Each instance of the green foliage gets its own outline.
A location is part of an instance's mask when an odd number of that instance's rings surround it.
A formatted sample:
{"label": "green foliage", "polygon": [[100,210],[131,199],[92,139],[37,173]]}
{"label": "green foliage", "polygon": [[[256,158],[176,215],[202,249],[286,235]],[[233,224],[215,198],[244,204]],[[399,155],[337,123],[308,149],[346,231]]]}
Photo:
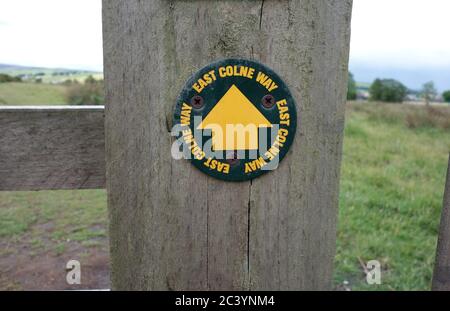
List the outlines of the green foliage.
{"label": "green foliage", "polygon": [[434,82],[430,81],[429,81],[422,86],[421,95],[424,99],[427,104],[435,98],[437,94],[437,91],[434,85]]}
{"label": "green foliage", "polygon": [[72,79],[67,79],[62,82],[60,83],[65,86],[69,86],[75,84],[79,84],[79,81],[75,79],[74,80]]}
{"label": "green foliage", "polygon": [[450,103],[450,90],[446,90],[448,91],[444,91],[442,95],[444,99],[444,101]]}
{"label": "green foliage", "polygon": [[66,95],[67,102],[71,105],[104,105],[104,92],[103,85],[104,85],[102,80],[97,80],[92,76],[88,76],[83,84],[77,83],[70,83],[67,90]]}
{"label": "green foliage", "polygon": [[15,76],[11,76],[7,74],[1,74],[0,72],[0,83],[15,82],[20,82],[22,81],[20,77]]}
{"label": "green foliage", "polygon": [[350,71],[348,74],[348,84],[347,99],[350,100],[355,100],[357,97],[357,89],[353,74]]}
{"label": "green foliage", "polygon": [[407,93],[407,88],[400,82],[393,79],[376,79],[372,84],[369,90],[370,95],[370,99],[376,101],[390,102],[394,103],[403,101]]}
{"label": "green foliage", "polygon": [[98,82],[92,75],[88,75],[90,76],[86,77],[85,82],[84,80],[85,84],[94,84]]}

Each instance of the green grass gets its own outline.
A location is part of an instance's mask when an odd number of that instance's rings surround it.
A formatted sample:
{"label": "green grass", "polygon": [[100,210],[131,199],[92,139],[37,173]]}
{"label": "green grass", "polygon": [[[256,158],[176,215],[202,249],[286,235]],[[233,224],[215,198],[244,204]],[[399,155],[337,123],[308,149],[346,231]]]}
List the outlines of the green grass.
{"label": "green grass", "polygon": [[[370,103],[356,104],[348,104],[344,144],[344,151],[341,177],[341,186],[337,252],[335,263],[335,283],[337,287],[346,280],[353,290],[428,290],[430,286],[443,193],[447,159],[450,148],[450,132],[440,120],[435,126],[433,117],[421,112],[426,108],[403,105],[389,105]],[[0,192],[0,242],[5,241],[10,245],[29,244],[32,253],[34,249],[48,248],[56,254],[63,254],[66,250],[65,240],[78,241],[85,247],[101,247],[107,232],[106,194],[101,190],[79,191],[5,192]],[[373,259],[379,260],[382,264],[382,284],[368,286],[359,260],[368,261]],[[408,115],[428,122],[416,122],[411,126]]]}
{"label": "green grass", "polygon": [[[347,114],[341,182],[337,254],[335,262],[335,280],[337,285],[347,280],[353,289],[381,290],[428,290],[430,286],[443,193],[448,155],[450,148],[450,131],[430,126],[412,129],[408,127],[404,117],[414,109],[426,109],[401,105],[385,105],[372,103],[350,104]],[[359,259],[365,262],[375,259],[382,263],[382,284],[369,286],[366,282]]]}
{"label": "green grass", "polygon": [[96,246],[97,238],[103,238],[107,236],[106,229],[107,219],[105,190],[74,190],[72,191],[51,191],[29,192],[0,192],[0,240],[17,241],[30,245],[32,249],[37,248],[47,247],[59,254],[63,252],[65,248],[64,243],[68,241],[78,241],[88,246]]}
{"label": "green grass", "polygon": [[62,85],[56,85],[41,83],[17,83],[0,83],[0,105],[62,105],[66,104],[65,93],[66,87]]}

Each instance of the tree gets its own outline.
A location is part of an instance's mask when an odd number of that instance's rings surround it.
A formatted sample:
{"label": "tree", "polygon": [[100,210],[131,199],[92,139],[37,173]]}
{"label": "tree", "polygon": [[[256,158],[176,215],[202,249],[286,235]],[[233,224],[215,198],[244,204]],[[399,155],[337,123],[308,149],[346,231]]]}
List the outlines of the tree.
{"label": "tree", "polygon": [[90,75],[85,79],[84,83],[87,84],[94,84],[98,82],[92,75]]}
{"label": "tree", "polygon": [[355,100],[357,97],[357,93],[356,82],[355,82],[353,74],[350,72],[348,74],[348,84],[347,99],[350,100]]}
{"label": "tree", "polygon": [[381,100],[382,94],[382,88],[383,88],[381,80],[377,78],[372,84],[369,89],[370,100]]}
{"label": "tree", "polygon": [[375,101],[394,102],[402,102],[407,94],[407,88],[400,82],[396,80],[392,79],[376,79],[372,84],[369,90],[370,95],[370,99]]}
{"label": "tree", "polygon": [[430,101],[434,99],[436,97],[437,93],[437,91],[432,80],[422,85],[421,95],[424,100],[425,100],[425,104],[428,106]]}
{"label": "tree", "polygon": [[72,105],[104,105],[104,97],[103,80],[95,80],[91,75],[85,80],[84,84],[74,82],[68,85],[66,94],[67,102]]}
{"label": "tree", "polygon": [[22,82],[22,81],[21,77],[17,76],[14,77],[7,74],[0,74],[0,83],[13,82]]}
{"label": "tree", "polygon": [[443,96],[444,101],[450,103],[450,90],[446,90],[448,91],[443,92],[442,96]]}

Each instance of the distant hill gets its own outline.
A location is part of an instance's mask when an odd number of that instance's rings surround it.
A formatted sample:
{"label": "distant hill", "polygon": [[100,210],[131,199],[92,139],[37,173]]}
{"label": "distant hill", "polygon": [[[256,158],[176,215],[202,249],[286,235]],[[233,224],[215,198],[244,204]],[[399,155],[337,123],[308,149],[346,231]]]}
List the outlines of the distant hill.
{"label": "distant hill", "polygon": [[411,90],[420,90],[423,84],[429,81],[434,81],[435,85],[439,92],[450,89],[450,67],[434,68],[396,68],[389,66],[377,66],[369,64],[350,62],[350,70],[354,75],[355,80],[360,81],[372,82],[377,78],[390,78],[395,79],[401,82]]}
{"label": "distant hill", "polygon": [[9,70],[11,68],[17,68],[21,66],[19,66],[4,64],[0,64],[0,71],[7,70]]}
{"label": "distant hill", "polygon": [[42,79],[43,82],[48,83],[60,83],[64,81],[69,79],[82,81],[90,75],[97,79],[102,79],[104,75],[100,72],[85,70],[74,69],[58,68],[54,68],[32,67],[8,64],[0,64],[0,73],[7,74],[13,76],[19,76],[25,81],[33,81],[37,79]]}
{"label": "distant hill", "polygon": [[88,73],[97,74],[102,72],[87,70],[73,69],[61,68],[57,68],[37,67],[25,66],[10,64],[1,64],[0,62],[0,72],[4,73],[9,72],[13,72],[17,71],[24,72],[34,72],[38,71],[51,72],[77,72]]}

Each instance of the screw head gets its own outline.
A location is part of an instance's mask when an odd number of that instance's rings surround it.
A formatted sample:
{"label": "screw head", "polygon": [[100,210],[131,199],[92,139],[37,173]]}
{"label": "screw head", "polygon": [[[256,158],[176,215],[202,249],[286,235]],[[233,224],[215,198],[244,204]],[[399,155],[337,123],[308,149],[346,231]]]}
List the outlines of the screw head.
{"label": "screw head", "polygon": [[228,151],[226,155],[226,162],[232,166],[235,166],[239,164],[240,163],[240,159],[239,161],[237,151]]}
{"label": "screw head", "polygon": [[262,99],[262,105],[266,108],[270,109],[271,108],[275,105],[275,99],[273,95],[269,94],[267,95],[265,95]]}
{"label": "screw head", "polygon": [[191,98],[191,106],[196,109],[199,109],[203,107],[204,105],[204,101],[202,97],[198,95],[196,95]]}

